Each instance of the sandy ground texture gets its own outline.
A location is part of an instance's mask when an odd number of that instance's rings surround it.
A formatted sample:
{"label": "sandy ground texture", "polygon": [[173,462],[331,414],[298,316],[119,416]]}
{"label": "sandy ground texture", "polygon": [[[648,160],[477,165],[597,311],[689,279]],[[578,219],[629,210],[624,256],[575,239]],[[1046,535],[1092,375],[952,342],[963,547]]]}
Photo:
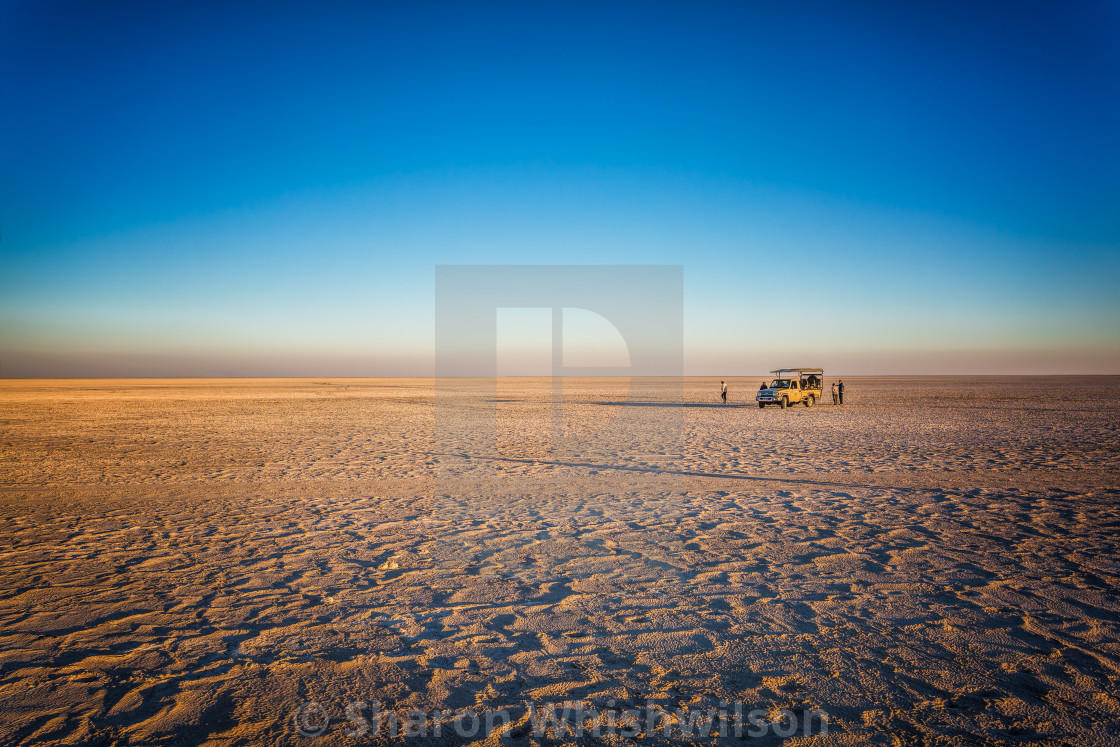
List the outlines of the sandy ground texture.
{"label": "sandy ground texture", "polygon": [[[1058,379],[851,378],[846,406],[758,410],[751,399],[760,379],[731,379],[730,405],[719,405],[717,380],[567,380],[559,393],[548,380],[456,381],[402,380],[2,381],[0,400],[0,744],[531,744],[535,743],[858,744],[1120,744],[1120,377]],[[572,730],[583,707],[583,735],[536,728],[549,705],[567,702]],[[494,718],[472,736],[468,712]],[[736,736],[736,709],[756,714]]]}

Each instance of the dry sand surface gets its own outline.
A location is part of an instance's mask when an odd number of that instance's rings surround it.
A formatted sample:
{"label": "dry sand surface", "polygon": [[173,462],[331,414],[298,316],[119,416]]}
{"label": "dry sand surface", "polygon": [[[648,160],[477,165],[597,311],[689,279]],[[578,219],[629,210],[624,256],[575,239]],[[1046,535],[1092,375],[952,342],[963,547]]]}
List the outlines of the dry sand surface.
{"label": "dry sand surface", "polygon": [[[673,712],[668,742],[774,744],[798,721],[789,744],[1118,744],[1120,731],[1120,378],[851,378],[846,406],[758,410],[751,399],[759,379],[731,380],[731,406],[718,406],[718,380],[566,380],[558,416],[547,380],[445,381],[438,409],[432,380],[0,381],[0,744],[311,744],[388,743],[389,713],[442,710],[440,736],[408,738],[407,743],[462,743],[450,715],[506,711],[512,725],[474,738],[494,744],[539,744],[527,708],[568,701],[608,715],[627,708]],[[691,717],[736,704],[763,711],[761,737],[702,735]],[[380,731],[356,737],[344,709],[356,701],[380,703]],[[557,738],[556,743],[622,743],[601,717],[599,734]],[[816,708],[829,716],[826,736],[819,723],[802,717]],[[666,741],[661,730],[639,741]]]}

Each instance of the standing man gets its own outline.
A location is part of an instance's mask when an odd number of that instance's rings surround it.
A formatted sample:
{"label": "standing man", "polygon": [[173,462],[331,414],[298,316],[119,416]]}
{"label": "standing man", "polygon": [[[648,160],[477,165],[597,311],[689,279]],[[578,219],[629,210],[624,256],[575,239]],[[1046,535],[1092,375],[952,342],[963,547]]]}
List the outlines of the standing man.
{"label": "standing man", "polygon": [[844,383],[841,379],[838,384],[839,402],[842,406],[844,395],[845,387]]}
{"label": "standing man", "polygon": [[727,401],[727,387],[724,381],[721,380],[721,397],[724,405]]}
{"label": "standing man", "polygon": [[833,405],[838,405],[838,387],[836,382],[833,382],[831,389],[832,399]]}

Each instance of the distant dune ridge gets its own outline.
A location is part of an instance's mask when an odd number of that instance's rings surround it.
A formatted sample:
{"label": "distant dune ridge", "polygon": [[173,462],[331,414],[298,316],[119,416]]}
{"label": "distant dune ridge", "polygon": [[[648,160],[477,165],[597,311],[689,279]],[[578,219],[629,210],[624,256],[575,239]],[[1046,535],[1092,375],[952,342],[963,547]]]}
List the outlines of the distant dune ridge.
{"label": "distant dune ridge", "polygon": [[[599,734],[555,736],[554,743],[626,742],[605,713],[665,711],[667,732],[642,728],[646,742],[744,743],[718,716],[753,709],[766,731],[755,743],[830,744],[1117,743],[1120,726],[1120,377],[847,378],[846,405],[757,410],[752,399],[761,377],[729,379],[729,405],[719,404],[719,379],[686,379],[672,401],[656,379],[566,379],[560,403],[546,378],[455,382],[452,430],[438,432],[432,379],[0,381],[0,707],[0,744],[250,744],[454,743],[539,744],[534,713],[565,702],[599,714]],[[462,713],[502,713],[491,731],[461,736],[451,720]],[[608,423],[627,407],[628,440],[606,436]],[[425,736],[399,736],[410,712],[423,714]],[[788,718],[815,712],[827,719],[788,727]],[[705,737],[695,716],[716,713]]]}

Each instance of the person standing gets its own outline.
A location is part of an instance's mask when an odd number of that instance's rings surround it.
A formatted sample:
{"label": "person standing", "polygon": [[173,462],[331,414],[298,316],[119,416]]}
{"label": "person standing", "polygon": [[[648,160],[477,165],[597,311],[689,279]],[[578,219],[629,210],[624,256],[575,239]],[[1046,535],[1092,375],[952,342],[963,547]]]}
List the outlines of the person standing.
{"label": "person standing", "polygon": [[727,387],[724,381],[721,380],[721,397],[724,405],[727,401]]}
{"label": "person standing", "polygon": [[831,389],[831,392],[833,405],[838,405],[838,386],[836,382],[833,382]]}
{"label": "person standing", "polygon": [[843,380],[840,380],[838,385],[839,403],[841,405],[843,405],[844,398],[845,386]]}

